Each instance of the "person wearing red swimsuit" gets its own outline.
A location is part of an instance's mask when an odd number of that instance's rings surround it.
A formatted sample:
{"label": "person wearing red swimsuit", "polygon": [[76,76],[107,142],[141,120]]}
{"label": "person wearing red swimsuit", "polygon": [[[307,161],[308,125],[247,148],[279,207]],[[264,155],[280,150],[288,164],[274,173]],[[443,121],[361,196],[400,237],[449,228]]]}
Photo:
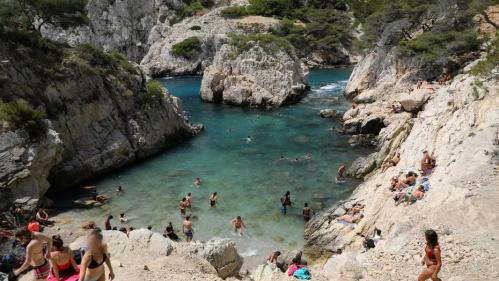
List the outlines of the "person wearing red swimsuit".
{"label": "person wearing red swimsuit", "polygon": [[427,230],[425,233],[426,242],[425,253],[421,264],[426,265],[426,269],[418,276],[418,281],[424,281],[430,279],[433,281],[442,281],[438,276],[440,270],[442,265],[441,256],[441,250],[438,241],[438,237],[437,233],[433,230]]}

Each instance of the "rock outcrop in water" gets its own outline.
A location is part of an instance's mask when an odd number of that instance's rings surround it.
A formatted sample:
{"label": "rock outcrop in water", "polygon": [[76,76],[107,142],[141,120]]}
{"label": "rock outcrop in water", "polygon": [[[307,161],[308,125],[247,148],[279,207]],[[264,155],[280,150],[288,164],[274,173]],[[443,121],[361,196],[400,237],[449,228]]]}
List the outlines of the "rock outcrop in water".
{"label": "rock outcrop in water", "polygon": [[[415,82],[435,74],[424,71],[419,63],[411,64],[411,58],[402,58],[391,48],[380,48],[375,52],[368,54],[355,69],[347,87],[347,95],[362,104],[344,114],[345,124],[352,134],[364,134],[368,122],[379,132],[376,140],[377,148],[374,153],[356,162],[348,172],[352,175],[366,178],[365,182],[359,186],[350,199],[318,214],[305,227],[305,251],[315,259],[328,259],[322,271],[332,279],[351,280],[412,280],[421,272],[418,264],[425,247],[424,230],[431,228],[436,230],[440,237],[443,265],[440,278],[451,280],[466,280],[470,279],[495,280],[499,274],[494,265],[499,258],[497,254],[498,246],[491,237],[496,233],[499,194],[496,189],[499,176],[497,171],[499,144],[499,91],[497,75],[473,76],[469,71],[474,62],[465,67],[447,85],[423,84],[418,88]],[[390,178],[411,169],[419,174],[420,160],[425,149],[436,158],[437,166],[434,172],[428,176],[431,186],[422,199],[408,206],[395,205],[389,190]],[[336,221],[336,217],[342,214],[356,202],[364,205],[364,217],[353,229]],[[372,235],[375,227],[382,230],[381,239],[375,248],[366,252],[362,251],[362,238],[357,234]],[[402,155],[398,165],[381,172],[379,167],[398,152]],[[391,108],[394,103],[401,103],[406,112],[395,113]],[[340,256],[331,256],[339,247],[344,253]],[[341,261],[343,267],[331,267]]]}
{"label": "rock outcrop in water", "polygon": [[212,64],[205,70],[200,91],[201,97],[204,101],[246,106],[274,108],[282,105],[296,102],[307,89],[308,70],[293,53],[285,50],[271,50],[254,42],[253,46],[246,51],[241,52],[234,46],[227,44],[222,47],[215,57]]}
{"label": "rock outcrop in water", "polygon": [[38,55],[39,50],[32,46],[23,46],[22,42],[11,42],[8,37],[2,37],[0,56],[3,61],[0,69],[2,102],[15,101],[21,99],[33,106],[35,111],[44,115],[43,127],[48,127],[36,136],[28,136],[25,130],[15,130],[4,127],[0,135],[0,153],[2,160],[0,166],[0,181],[2,188],[2,196],[11,200],[24,196],[41,197],[50,186],[54,189],[68,188],[82,181],[105,173],[156,153],[196,133],[197,129],[189,124],[182,112],[181,101],[162,91],[159,87],[155,91],[146,87],[146,76],[139,68],[124,61],[116,61],[111,57],[95,49],[66,49],[48,42],[49,50],[42,56]]}

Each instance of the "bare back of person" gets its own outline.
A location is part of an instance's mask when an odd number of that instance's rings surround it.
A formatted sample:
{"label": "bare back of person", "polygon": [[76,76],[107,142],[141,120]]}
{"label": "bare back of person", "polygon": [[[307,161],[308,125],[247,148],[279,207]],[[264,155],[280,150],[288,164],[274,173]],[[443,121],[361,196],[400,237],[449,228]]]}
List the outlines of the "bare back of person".
{"label": "bare back of person", "polygon": [[31,261],[30,265],[33,267],[37,267],[42,265],[46,262],[44,251],[44,244],[40,240],[36,239],[36,234],[34,234],[34,239],[28,244],[27,249],[29,248],[31,253]]}

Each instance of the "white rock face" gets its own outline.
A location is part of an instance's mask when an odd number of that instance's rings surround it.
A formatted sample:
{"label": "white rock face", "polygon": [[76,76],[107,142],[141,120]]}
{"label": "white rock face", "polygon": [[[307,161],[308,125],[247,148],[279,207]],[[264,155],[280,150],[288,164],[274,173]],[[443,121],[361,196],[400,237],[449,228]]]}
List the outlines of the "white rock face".
{"label": "white rock face", "polygon": [[39,142],[30,142],[23,131],[0,133],[0,173],[0,186],[9,188],[12,192],[5,194],[6,198],[0,195],[2,205],[22,197],[40,198],[49,188],[49,184],[47,178],[51,168],[62,161],[62,155],[63,149],[62,142],[58,135],[53,129],[49,129],[48,133]]}
{"label": "white rock face", "polygon": [[188,243],[178,243],[175,247],[174,252],[178,254],[202,258],[206,260],[214,267],[221,278],[225,278],[237,275],[243,263],[243,259],[237,252],[234,242],[228,239],[222,239],[217,238],[209,240],[205,243],[198,242]]}
{"label": "white rock face", "polygon": [[201,87],[201,98],[205,101],[218,103],[222,102],[235,105],[275,108],[287,103],[295,103],[307,89],[308,69],[298,60],[294,54],[290,54],[284,50],[272,51],[267,50],[257,44],[240,54],[234,46],[227,44],[222,47],[215,57],[212,64],[205,70]]}

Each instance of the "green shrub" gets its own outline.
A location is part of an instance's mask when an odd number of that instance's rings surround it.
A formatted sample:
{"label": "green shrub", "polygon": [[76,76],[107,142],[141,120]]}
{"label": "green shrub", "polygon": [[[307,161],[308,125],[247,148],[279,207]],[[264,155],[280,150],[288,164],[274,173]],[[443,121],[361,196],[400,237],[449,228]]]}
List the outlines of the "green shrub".
{"label": "green shrub", "polygon": [[191,0],[193,1],[188,1],[182,8],[182,9],[179,14],[180,18],[181,19],[187,17],[193,16],[199,11],[203,10],[203,8],[210,8],[214,6],[214,0]]}
{"label": "green shrub", "polygon": [[45,131],[45,127],[42,121],[44,117],[43,113],[32,108],[30,104],[24,100],[19,99],[7,103],[0,101],[0,120],[8,122],[14,129],[25,129],[31,137],[37,137],[41,135]]}
{"label": "green shrub", "polygon": [[78,49],[80,53],[81,57],[88,61],[91,65],[98,65],[105,66],[114,65],[114,61],[112,57],[101,50],[91,45],[91,44],[86,43],[79,46]]}
{"label": "green shrub", "polygon": [[201,26],[195,25],[193,26],[192,26],[188,29],[195,31],[201,30],[202,29]]}
{"label": "green shrub", "polygon": [[121,68],[125,69],[126,70],[131,73],[136,73],[136,69],[130,62],[126,56],[126,55],[117,51],[112,51],[110,54],[115,63]]}
{"label": "green shrub", "polygon": [[499,32],[496,33],[495,39],[491,41],[487,49],[487,57],[483,60],[479,62],[471,69],[470,74],[477,76],[485,76],[489,74],[496,68],[499,66]]}
{"label": "green shrub", "polygon": [[225,18],[240,18],[248,15],[248,12],[244,6],[233,6],[225,8],[221,12],[221,16]]}
{"label": "green shrub", "polygon": [[173,45],[172,48],[172,52],[174,55],[183,57],[189,59],[195,58],[200,53],[201,49],[201,42],[198,37],[194,36],[193,36]]}
{"label": "green shrub", "polygon": [[293,46],[285,39],[271,34],[250,34],[246,35],[238,34],[230,34],[230,41],[231,45],[235,46],[240,53],[249,50],[253,46],[252,42],[258,43],[264,50],[271,52],[275,52],[279,50],[283,50],[289,52],[293,50]]}
{"label": "green shrub", "polygon": [[163,98],[164,94],[161,84],[156,80],[149,80],[146,84],[146,92],[142,98],[142,103],[145,105],[150,105],[156,102],[158,102]]}
{"label": "green shrub", "polygon": [[412,56],[418,56],[427,62],[433,61],[451,56],[464,54],[470,52],[479,50],[480,45],[480,41],[477,37],[477,33],[473,30],[455,31],[454,30],[441,32],[432,30],[423,34],[415,39],[408,41],[401,41],[400,43],[399,50],[402,54]]}

